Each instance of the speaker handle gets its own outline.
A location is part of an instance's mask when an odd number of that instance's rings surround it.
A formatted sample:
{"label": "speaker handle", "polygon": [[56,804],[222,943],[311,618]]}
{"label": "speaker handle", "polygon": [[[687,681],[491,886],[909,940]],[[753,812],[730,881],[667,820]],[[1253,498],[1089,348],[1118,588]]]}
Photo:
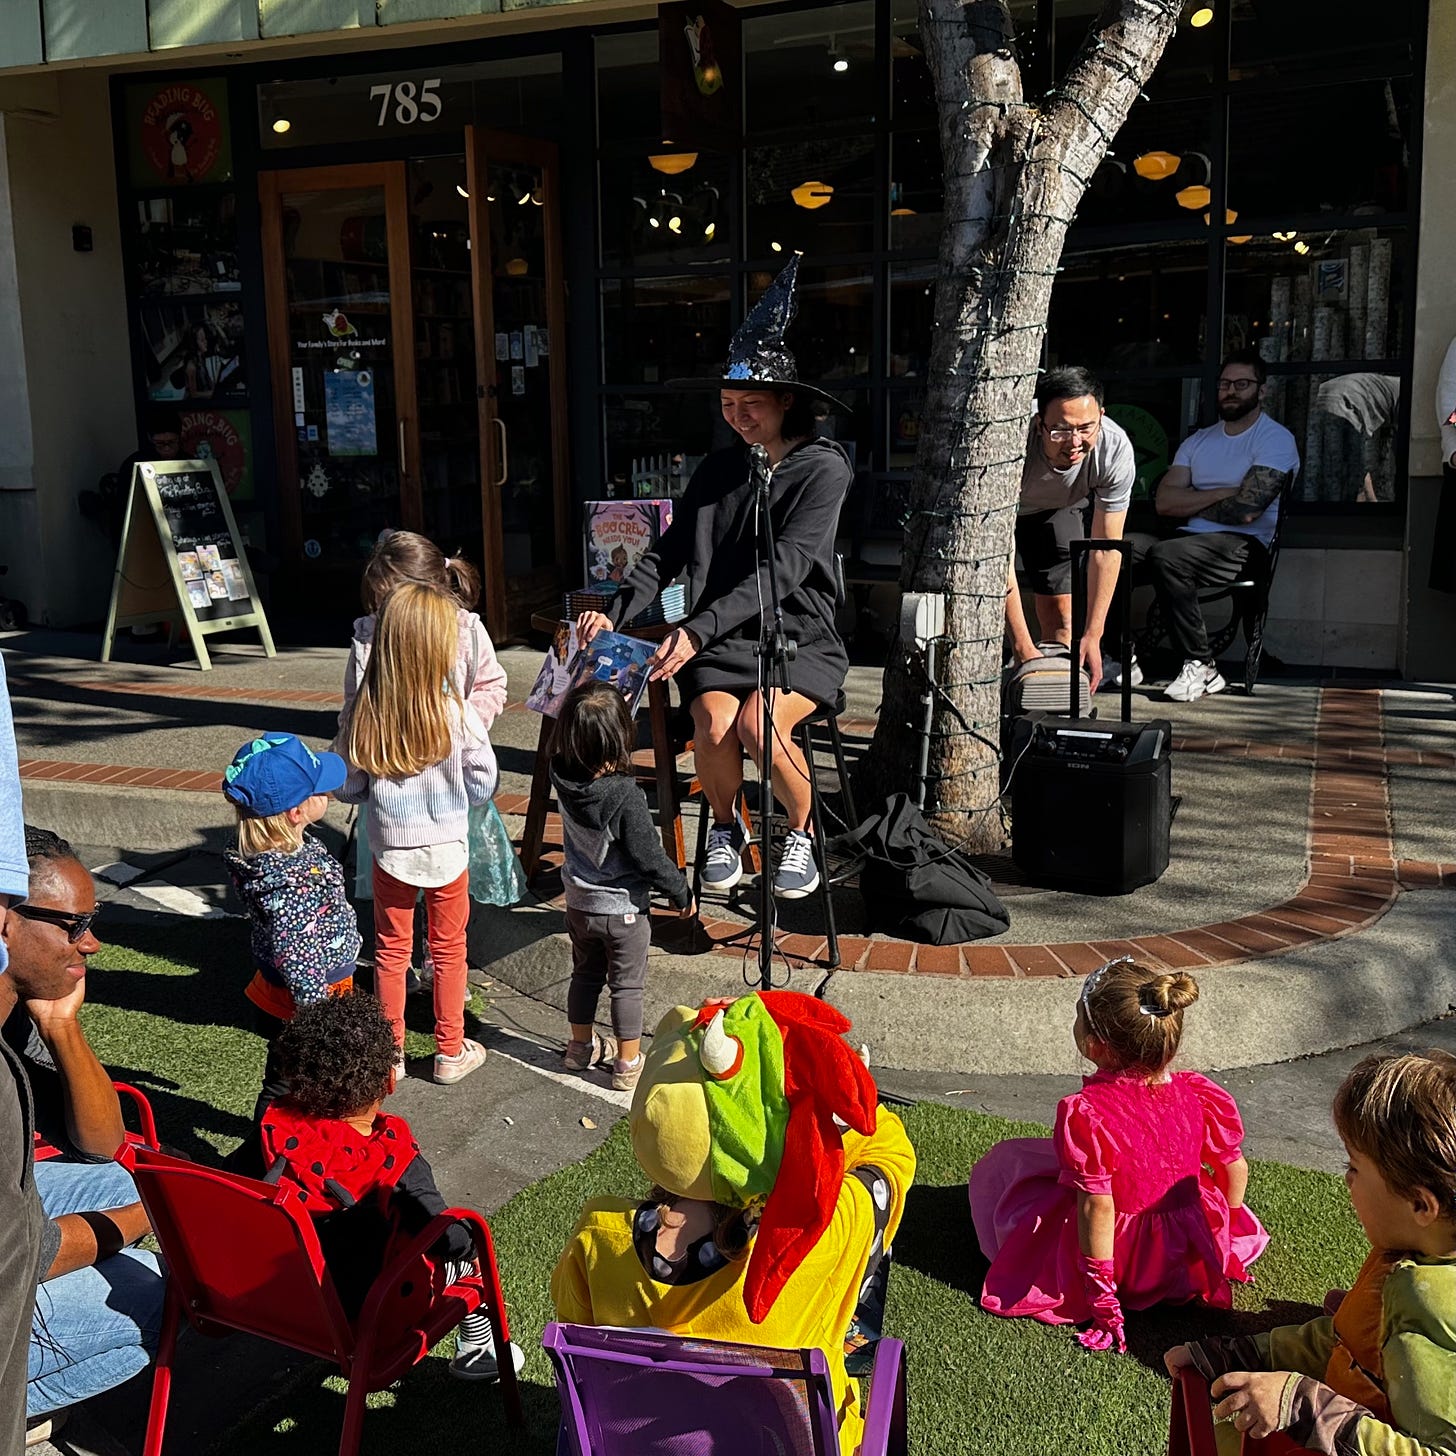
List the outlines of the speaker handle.
{"label": "speaker handle", "polygon": [[1070,542],[1072,589],[1072,639],[1070,697],[1072,718],[1080,717],[1079,675],[1080,648],[1086,620],[1088,567],[1090,552],[1108,550],[1117,552],[1120,558],[1119,575],[1115,594],[1120,603],[1121,659],[1123,668],[1121,688],[1121,721],[1131,722],[1131,654],[1130,569],[1131,544],[1125,540],[1094,538]]}

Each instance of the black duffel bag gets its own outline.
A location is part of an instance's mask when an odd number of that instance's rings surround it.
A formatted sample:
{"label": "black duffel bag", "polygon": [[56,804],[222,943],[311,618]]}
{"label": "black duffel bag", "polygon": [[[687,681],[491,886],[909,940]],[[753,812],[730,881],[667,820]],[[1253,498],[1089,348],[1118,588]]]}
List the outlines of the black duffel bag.
{"label": "black duffel bag", "polygon": [[1009,915],[993,891],[988,877],[963,853],[936,836],[922,814],[905,793],[890,795],[882,811],[872,815],[838,841],[846,851],[865,856],[858,878],[864,903],[867,930],[887,933],[898,938],[939,945],[956,944],[1002,934],[1009,929]]}

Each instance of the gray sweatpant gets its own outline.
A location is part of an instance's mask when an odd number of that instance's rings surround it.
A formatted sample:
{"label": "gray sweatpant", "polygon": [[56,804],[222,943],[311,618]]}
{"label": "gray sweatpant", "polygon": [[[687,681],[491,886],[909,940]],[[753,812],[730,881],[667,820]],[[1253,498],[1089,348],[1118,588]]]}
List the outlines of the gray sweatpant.
{"label": "gray sweatpant", "polygon": [[650,937],[650,917],[645,911],[630,916],[592,914],[568,908],[565,917],[572,945],[573,967],[567,995],[568,1018],[573,1025],[590,1025],[595,1021],[597,1005],[604,984],[609,989],[611,1022],[618,1041],[639,1039],[643,1029],[643,1002]]}

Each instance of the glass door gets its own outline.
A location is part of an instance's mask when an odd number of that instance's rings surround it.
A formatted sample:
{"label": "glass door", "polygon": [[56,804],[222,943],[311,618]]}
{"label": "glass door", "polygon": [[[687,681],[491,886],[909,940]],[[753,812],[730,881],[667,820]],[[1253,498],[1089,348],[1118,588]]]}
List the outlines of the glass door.
{"label": "glass door", "polygon": [[419,521],[419,482],[410,464],[418,458],[415,355],[410,328],[410,259],[404,163],[355,165],[264,174],[261,179],[264,252],[285,548],[301,600],[312,600],[315,588],[347,586],[347,601],[355,600],[361,569],[381,529]]}
{"label": "glass door", "polygon": [[476,342],[486,559],[485,598],[489,629],[502,640],[525,635],[533,612],[559,614],[562,591],[579,583],[581,548],[570,526],[567,476],[564,313],[557,150],[552,144],[467,127],[467,162],[477,326]]}

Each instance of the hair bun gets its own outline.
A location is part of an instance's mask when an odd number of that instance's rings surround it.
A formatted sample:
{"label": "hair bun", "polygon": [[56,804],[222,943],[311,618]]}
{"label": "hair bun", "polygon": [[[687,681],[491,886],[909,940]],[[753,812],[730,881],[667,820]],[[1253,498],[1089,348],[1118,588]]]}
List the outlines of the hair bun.
{"label": "hair bun", "polygon": [[1199,988],[1193,977],[1184,971],[1160,973],[1141,985],[1138,991],[1140,1005],[1153,1015],[1163,1017],[1184,1011],[1199,999]]}

